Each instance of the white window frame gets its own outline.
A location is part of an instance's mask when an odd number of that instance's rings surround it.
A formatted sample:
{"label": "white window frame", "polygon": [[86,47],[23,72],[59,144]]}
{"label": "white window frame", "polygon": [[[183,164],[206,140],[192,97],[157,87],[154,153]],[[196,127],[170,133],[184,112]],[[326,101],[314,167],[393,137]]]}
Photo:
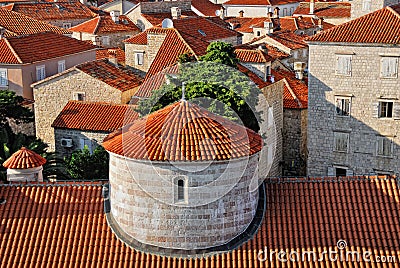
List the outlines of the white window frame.
{"label": "white window frame", "polygon": [[376,154],[377,156],[386,157],[392,157],[393,155],[393,137],[383,136],[377,136],[376,147]]}
{"label": "white window frame", "polygon": [[144,52],[135,52],[135,65],[143,65],[144,63]]}
{"label": "white window frame", "polygon": [[62,60],[58,61],[58,66],[57,64],[58,68],[58,73],[60,73],[64,71],[65,71],[66,67],[65,64],[65,60]]}
{"label": "white window frame", "polygon": [[[80,101],[85,101],[86,99],[86,93],[84,92],[73,92],[73,97],[72,95],[73,100]],[[79,99],[79,95],[82,95],[83,96],[82,100]]]}
{"label": "white window frame", "polygon": [[110,45],[110,37],[108,36],[102,36],[102,40],[101,41],[102,45]]}
{"label": "white window frame", "polygon": [[[342,117],[349,117],[351,114],[351,101],[352,103],[351,97],[340,96],[336,96],[335,99],[335,116]],[[347,108],[346,105],[346,101],[348,101]],[[346,113],[343,113],[344,112]]]}
{"label": "white window frame", "polygon": [[8,70],[5,68],[0,68],[0,87],[8,87]]}
{"label": "white window frame", "polygon": [[62,28],[67,29],[71,28],[72,26],[73,25],[69,22],[65,22],[62,24]]}
{"label": "white window frame", "polygon": [[[349,147],[349,136],[350,136],[348,132],[346,132],[334,131],[334,151],[337,152],[348,153]],[[338,143],[338,142],[340,138],[346,139],[345,140],[346,145],[345,147],[347,148],[339,148],[341,147]]]}
{"label": "white window frame", "polygon": [[[386,100],[380,100],[378,103],[378,118],[393,118],[394,116],[394,101]],[[389,114],[389,109],[391,105],[391,112]],[[385,103],[388,105],[384,105],[387,107],[383,107],[384,102]],[[391,104],[390,106],[389,104],[390,102]],[[391,116],[387,116],[390,115],[391,113]]]}
{"label": "white window frame", "polygon": [[398,76],[398,68],[399,62],[398,57],[382,57],[381,60],[381,77],[384,78],[397,78]]}
{"label": "white window frame", "polygon": [[371,11],[371,0],[363,0],[362,3],[362,10],[365,11]]}
{"label": "white window frame", "polygon": [[352,74],[352,55],[336,55],[336,75],[349,76],[353,75]]}
{"label": "white window frame", "polygon": [[39,65],[41,66],[36,66],[36,77],[37,81],[38,81],[42,80],[46,78],[46,70],[45,65]]}

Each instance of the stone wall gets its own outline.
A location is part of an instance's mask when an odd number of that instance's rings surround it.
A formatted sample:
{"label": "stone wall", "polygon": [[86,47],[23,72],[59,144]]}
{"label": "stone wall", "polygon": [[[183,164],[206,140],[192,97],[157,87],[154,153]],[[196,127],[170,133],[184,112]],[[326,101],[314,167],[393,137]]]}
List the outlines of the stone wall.
{"label": "stone wall", "polygon": [[110,41],[108,45],[104,45],[101,40],[101,44],[102,47],[111,48],[119,47],[123,50],[125,45],[124,45],[123,41],[126,39],[139,33],[138,31],[127,31],[125,32],[109,33],[99,34],[95,35],[95,34],[82,33],[78,32],[73,32],[72,37],[79,40],[85,40],[94,41],[95,36],[99,36],[102,41],[102,36],[108,36]]}
{"label": "stone wall", "polygon": [[191,1],[189,0],[178,0],[174,1],[169,1],[149,2],[140,2],[140,7],[141,13],[145,14],[158,13],[164,13],[171,12],[171,7],[178,7],[183,11],[191,11]]}
{"label": "stone wall", "polygon": [[362,16],[369,13],[380,9],[386,6],[400,3],[400,0],[371,0],[371,6],[370,10],[363,10],[363,1],[365,0],[353,0],[351,3],[351,19],[354,19]]}
{"label": "stone wall", "polygon": [[283,115],[283,140],[282,144],[283,156],[283,176],[306,176],[307,152],[307,109],[292,109],[284,108]]}
{"label": "stone wall", "polygon": [[[206,248],[227,243],[245,230],[254,217],[258,200],[258,191],[249,192],[250,182],[256,172],[256,168],[258,161],[258,155],[253,155],[249,159],[245,158],[228,161],[210,162],[182,162],[178,163],[141,161],[129,159],[110,153],[110,192],[111,212],[118,225],[128,234],[140,242],[165,248],[188,249],[195,249]],[[187,180],[186,197],[184,202],[177,202],[176,198],[177,184],[177,179]]]}
{"label": "stone wall", "polygon": [[85,93],[85,100],[90,101],[111,102],[109,103],[121,104],[122,95],[120,91],[108,85],[103,82],[77,70],[73,70],[69,72],[34,86],[35,103],[34,105],[35,117],[36,135],[49,145],[50,151],[54,151],[55,147],[54,132],[51,125],[55,119],[62,110],[69,100],[73,100],[73,96],[74,92],[80,92]]}
{"label": "stone wall", "polygon": [[74,19],[56,20],[43,20],[43,21],[55,26],[62,28],[63,28],[63,23],[71,23],[71,27],[73,27],[86,21],[90,20],[92,18],[88,18],[86,19]]}
{"label": "stone wall", "polygon": [[[348,174],[391,173],[398,173],[400,169],[400,139],[399,134],[400,120],[400,77],[390,78],[381,78],[381,65],[382,55],[400,57],[400,47],[395,45],[391,46],[369,46],[365,44],[353,45],[342,45],[310,44],[309,79],[308,132],[308,176],[320,176],[333,175],[329,171],[338,167],[348,169]],[[351,55],[351,75],[347,76],[336,74],[337,57],[342,54]],[[348,152],[334,152],[334,131],[348,133],[349,137]],[[393,139],[393,155],[387,157],[377,156],[377,143],[380,135],[389,141]],[[350,116],[337,116],[335,112],[336,108],[335,97],[345,97],[350,98],[351,102]],[[378,101],[394,101],[394,118],[378,118]]]}

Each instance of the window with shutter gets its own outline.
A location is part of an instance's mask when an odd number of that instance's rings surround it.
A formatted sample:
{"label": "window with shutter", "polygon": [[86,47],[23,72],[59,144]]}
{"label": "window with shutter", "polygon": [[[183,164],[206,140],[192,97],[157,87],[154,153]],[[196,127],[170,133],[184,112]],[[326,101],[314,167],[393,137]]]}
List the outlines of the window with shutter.
{"label": "window with shutter", "polygon": [[340,132],[334,132],[334,151],[341,152],[348,152],[349,134],[350,133]]}
{"label": "window with shutter", "polygon": [[40,65],[42,66],[37,66],[36,69],[36,75],[37,81],[39,81],[45,79],[46,77],[45,65]]}
{"label": "window with shutter", "polygon": [[7,87],[8,85],[8,80],[7,69],[0,69],[0,87]]}
{"label": "window with shutter", "polygon": [[135,53],[135,59],[136,65],[143,65],[143,63],[144,53],[142,52],[139,52]]}
{"label": "window with shutter", "polygon": [[63,61],[58,61],[58,73],[65,71],[65,60],[61,60]]}
{"label": "window with shutter", "polygon": [[365,11],[371,11],[371,0],[363,0],[362,6],[362,10]]}
{"label": "window with shutter", "polygon": [[350,97],[336,97],[336,115],[339,116],[348,116],[350,115],[351,99]]}
{"label": "window with shutter", "polygon": [[380,101],[379,104],[378,113],[378,117],[381,118],[392,118],[393,116],[393,101]]}
{"label": "window with shutter", "polygon": [[382,57],[381,62],[381,77],[386,78],[397,78],[398,74],[398,58],[396,57]]}
{"label": "window with shutter", "polygon": [[377,155],[380,156],[388,156],[388,157],[392,156],[393,146],[393,141],[391,137],[378,136],[377,139]]}
{"label": "window with shutter", "polygon": [[351,76],[352,65],[351,63],[352,57],[351,55],[337,55],[337,63],[336,74],[341,75]]}

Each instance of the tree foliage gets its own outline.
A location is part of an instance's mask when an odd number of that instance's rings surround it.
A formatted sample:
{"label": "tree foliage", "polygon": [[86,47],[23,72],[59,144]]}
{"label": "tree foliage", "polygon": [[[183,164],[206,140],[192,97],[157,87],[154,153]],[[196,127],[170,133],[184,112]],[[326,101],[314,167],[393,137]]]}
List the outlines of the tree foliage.
{"label": "tree foliage", "polygon": [[34,122],[33,112],[29,109],[21,105],[24,99],[20,96],[17,96],[14,91],[4,90],[0,90],[0,127],[3,127],[8,124],[8,119],[14,119],[17,124],[22,123]]}
{"label": "tree foliage", "polygon": [[109,156],[105,149],[101,146],[98,146],[94,151],[92,155],[86,145],[83,150],[74,151],[71,156],[64,159],[65,163],[66,170],[70,178],[76,180],[103,180],[108,179],[109,163]]}
{"label": "tree foliage", "polygon": [[238,60],[234,51],[234,47],[231,44],[219,41],[211,43],[207,48],[206,53],[206,54],[200,57],[201,62],[202,61],[209,61],[217,63],[220,63],[231,67],[236,68],[239,61]]}

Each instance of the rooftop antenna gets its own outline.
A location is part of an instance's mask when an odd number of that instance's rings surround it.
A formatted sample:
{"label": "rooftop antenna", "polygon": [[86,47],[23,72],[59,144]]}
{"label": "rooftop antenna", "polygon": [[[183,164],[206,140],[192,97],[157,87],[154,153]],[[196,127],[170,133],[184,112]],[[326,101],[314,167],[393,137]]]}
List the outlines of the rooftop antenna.
{"label": "rooftop antenna", "polygon": [[185,96],[185,86],[186,82],[182,82],[182,99],[180,100],[185,101],[186,101]]}

